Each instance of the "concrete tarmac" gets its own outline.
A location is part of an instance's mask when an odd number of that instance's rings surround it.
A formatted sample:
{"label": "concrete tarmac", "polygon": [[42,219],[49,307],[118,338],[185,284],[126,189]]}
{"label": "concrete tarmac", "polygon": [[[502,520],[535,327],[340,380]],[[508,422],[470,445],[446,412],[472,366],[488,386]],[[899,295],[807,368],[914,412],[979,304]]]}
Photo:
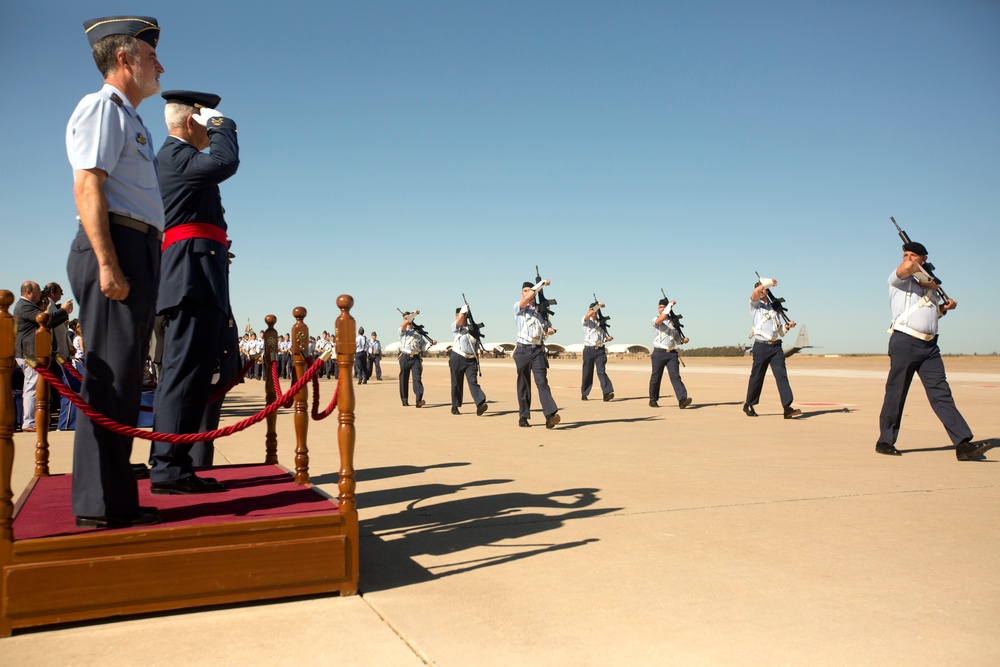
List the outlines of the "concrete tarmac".
{"label": "concrete tarmac", "polygon": [[[305,664],[485,666],[506,665],[1000,665],[1000,447],[989,450],[981,461],[960,462],[915,379],[897,445],[905,455],[891,458],[873,452],[888,361],[886,357],[826,358],[801,354],[787,360],[790,380],[802,418],[784,421],[773,380],[768,376],[756,420],[741,413],[751,360],[687,358],[682,374],[694,404],[681,411],[664,377],[659,409],[648,408],[649,359],[609,361],[616,399],[580,401],[581,360],[554,360],[548,376],[563,422],[547,431],[536,396],[531,429],[518,428],[513,361],[485,360],[481,379],[490,407],[480,418],[468,402],[459,416],[451,415],[447,359],[424,360],[425,408],[401,407],[394,358],[382,363],[386,379],[357,387],[356,462],[361,533],[361,595],[349,597],[326,596],[21,631],[0,641],[0,663],[7,665],[296,665]],[[945,358],[958,407],[979,439],[1000,439],[1000,357]],[[336,496],[338,460],[334,418],[309,425],[310,469],[314,483]],[[217,463],[262,461],[265,429],[260,425],[217,443]],[[223,413],[225,425],[263,407],[263,383],[250,381],[234,390]],[[33,438],[16,433],[15,496],[32,475]],[[51,436],[53,473],[70,470],[72,433]],[[279,457],[291,467],[294,442],[292,419],[286,410],[279,419]],[[148,447],[137,440],[133,459],[142,462]],[[333,381],[321,382],[323,407],[329,399]]]}

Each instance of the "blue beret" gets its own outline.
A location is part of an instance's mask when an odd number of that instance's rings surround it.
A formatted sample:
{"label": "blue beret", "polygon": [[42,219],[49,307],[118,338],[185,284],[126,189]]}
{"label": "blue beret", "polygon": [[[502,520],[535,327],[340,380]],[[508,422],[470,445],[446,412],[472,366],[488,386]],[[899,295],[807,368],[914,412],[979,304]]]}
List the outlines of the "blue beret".
{"label": "blue beret", "polygon": [[113,16],[93,19],[83,22],[89,43],[92,47],[105,37],[119,34],[132,36],[147,42],[151,47],[156,48],[160,31],[156,18],[150,17],[121,16]]}
{"label": "blue beret", "polygon": [[169,103],[176,103],[199,108],[209,108],[214,109],[218,107],[221,101],[221,97],[217,95],[202,92],[183,90],[170,90],[161,93],[161,97]]}

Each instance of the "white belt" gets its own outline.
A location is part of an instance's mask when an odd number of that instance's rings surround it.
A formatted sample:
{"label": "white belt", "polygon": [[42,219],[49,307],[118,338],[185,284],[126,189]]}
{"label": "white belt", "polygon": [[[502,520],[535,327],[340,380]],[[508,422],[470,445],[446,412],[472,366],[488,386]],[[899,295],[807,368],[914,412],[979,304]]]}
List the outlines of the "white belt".
{"label": "white belt", "polygon": [[929,334],[917,331],[905,325],[896,324],[893,329],[894,331],[898,331],[927,342],[932,341],[936,336],[936,334]]}

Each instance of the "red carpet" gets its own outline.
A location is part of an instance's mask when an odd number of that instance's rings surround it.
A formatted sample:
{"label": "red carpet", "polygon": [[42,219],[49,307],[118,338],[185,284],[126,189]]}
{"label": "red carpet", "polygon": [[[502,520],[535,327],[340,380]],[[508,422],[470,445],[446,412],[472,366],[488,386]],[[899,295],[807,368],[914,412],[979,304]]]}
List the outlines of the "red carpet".
{"label": "red carpet", "polygon": [[[151,495],[149,479],[139,481],[139,505],[157,507],[163,518],[162,527],[175,527],[338,512],[336,502],[309,488],[295,485],[291,474],[276,466],[263,464],[218,467],[199,471],[202,476],[214,477],[226,486],[226,492],[195,495]],[[14,541],[63,535],[82,534],[107,529],[77,528],[71,507],[71,475],[57,475],[38,479],[30,496],[22,506],[13,523]],[[119,530],[155,530],[158,526],[116,529]]]}

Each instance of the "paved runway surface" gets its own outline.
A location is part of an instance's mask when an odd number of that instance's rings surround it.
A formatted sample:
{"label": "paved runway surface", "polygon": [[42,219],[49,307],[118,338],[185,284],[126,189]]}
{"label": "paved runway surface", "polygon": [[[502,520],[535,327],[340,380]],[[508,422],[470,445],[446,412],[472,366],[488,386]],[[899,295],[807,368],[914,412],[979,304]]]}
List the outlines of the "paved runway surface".
{"label": "paved runway surface", "polygon": [[[426,408],[400,407],[394,360],[385,360],[386,380],[357,387],[357,469],[361,538],[361,596],[313,598],[43,629],[0,640],[0,663],[7,665],[343,664],[362,665],[1000,665],[1000,446],[988,451],[983,461],[959,462],[917,381],[910,394],[896,458],[873,453],[888,359],[796,356],[787,361],[800,419],[783,420],[773,380],[768,377],[756,420],[741,413],[750,359],[688,359],[682,373],[694,405],[681,412],[673,396],[663,395],[659,410],[647,407],[648,360],[611,360],[615,401],[579,400],[580,360],[553,361],[549,377],[563,422],[547,431],[540,412],[533,412],[532,429],[518,429],[512,361],[485,361],[481,380],[490,410],[480,418],[468,403],[459,417],[450,414],[447,360],[425,360]],[[945,359],[956,402],[979,439],[1000,439],[1000,357],[965,357]],[[308,427],[313,482],[335,495],[338,463],[333,419]],[[262,460],[264,431],[261,425],[218,443],[217,461],[249,462]],[[226,424],[262,407],[263,384],[250,381],[228,399]],[[18,494],[31,474],[32,439],[17,433],[14,487]],[[52,471],[70,470],[71,433],[53,433]],[[288,413],[279,420],[279,457],[290,466],[295,442]],[[334,385],[322,382],[324,406]],[[146,448],[138,443],[133,460],[142,460]]]}

